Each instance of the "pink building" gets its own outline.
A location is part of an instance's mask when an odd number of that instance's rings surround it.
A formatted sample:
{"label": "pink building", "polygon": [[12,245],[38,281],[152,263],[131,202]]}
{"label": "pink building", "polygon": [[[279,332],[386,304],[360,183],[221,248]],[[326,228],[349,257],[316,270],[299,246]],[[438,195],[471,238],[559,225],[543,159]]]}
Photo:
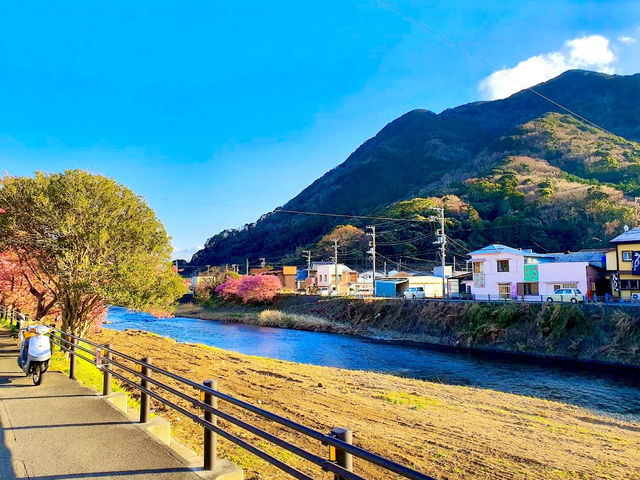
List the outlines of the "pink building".
{"label": "pink building", "polygon": [[589,292],[596,293],[598,285],[604,274],[605,256],[604,251],[587,251],[568,253],[537,254],[530,250],[523,250],[497,244],[493,244],[470,253],[472,265],[471,293],[480,299],[489,298],[506,298],[543,296],[551,294],[562,288],[577,288],[585,295]]}

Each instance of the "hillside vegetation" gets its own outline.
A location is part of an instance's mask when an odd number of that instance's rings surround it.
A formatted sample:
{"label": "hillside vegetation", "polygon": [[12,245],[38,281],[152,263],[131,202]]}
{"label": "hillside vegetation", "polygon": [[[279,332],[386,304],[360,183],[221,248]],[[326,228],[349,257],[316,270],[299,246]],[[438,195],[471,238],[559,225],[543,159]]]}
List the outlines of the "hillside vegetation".
{"label": "hillside vegetation", "polygon": [[[324,175],[284,205],[284,209],[347,214],[384,214],[406,219],[426,219],[431,213],[425,207],[443,204],[446,209],[448,234],[458,242],[450,245],[453,253],[463,256],[467,249],[497,242],[544,251],[563,251],[606,246],[610,237],[633,218],[629,199],[640,193],[640,124],[636,121],[640,112],[640,75],[619,76],[571,70],[535,89],[608,130],[599,130],[567,114],[527,90],[500,101],[474,103],[436,113],[416,109],[395,120],[356,150],[345,162]],[[300,248],[313,246],[344,219],[283,213],[276,210],[242,229],[226,231],[211,237],[192,260],[197,265],[239,262],[246,258],[266,257],[291,263],[300,262]],[[381,229],[380,254],[409,262],[434,261],[433,223],[408,222],[395,229]],[[364,227],[364,222],[352,221],[353,226]]]}

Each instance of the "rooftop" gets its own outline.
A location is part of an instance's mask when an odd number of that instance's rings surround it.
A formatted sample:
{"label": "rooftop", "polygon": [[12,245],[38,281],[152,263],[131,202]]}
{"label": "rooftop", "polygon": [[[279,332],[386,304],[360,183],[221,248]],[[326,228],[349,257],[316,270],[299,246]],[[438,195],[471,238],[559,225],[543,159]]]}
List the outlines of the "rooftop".
{"label": "rooftop", "polygon": [[594,266],[605,268],[604,267],[606,263],[605,256],[605,251],[591,250],[585,251],[571,252],[563,254],[555,254],[555,262],[587,262]]}
{"label": "rooftop", "polygon": [[470,253],[468,255],[494,254],[497,253],[506,253],[529,256],[538,257],[548,257],[548,254],[541,254],[535,253],[529,249],[518,249],[504,245],[500,244],[492,244]]}
{"label": "rooftop", "polygon": [[636,242],[640,242],[640,227],[636,227],[624,232],[611,240],[610,239],[610,243],[619,243]]}

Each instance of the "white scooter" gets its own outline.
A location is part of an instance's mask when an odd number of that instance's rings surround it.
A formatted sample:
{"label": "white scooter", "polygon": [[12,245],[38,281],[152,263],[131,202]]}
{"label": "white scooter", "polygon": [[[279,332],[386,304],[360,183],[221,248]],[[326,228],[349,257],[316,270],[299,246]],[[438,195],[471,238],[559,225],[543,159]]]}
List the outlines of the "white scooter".
{"label": "white scooter", "polygon": [[28,324],[21,325],[19,338],[20,344],[20,355],[18,359],[18,364],[28,377],[31,374],[34,385],[40,385],[44,374],[48,369],[51,356],[50,338],[46,335],[51,331],[48,327],[40,324]]}

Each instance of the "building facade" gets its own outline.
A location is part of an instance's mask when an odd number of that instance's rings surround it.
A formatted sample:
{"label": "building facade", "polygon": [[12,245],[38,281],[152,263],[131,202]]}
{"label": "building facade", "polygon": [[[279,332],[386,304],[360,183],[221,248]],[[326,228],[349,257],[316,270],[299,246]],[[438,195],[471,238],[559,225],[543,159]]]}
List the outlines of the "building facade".
{"label": "building facade", "polygon": [[[325,291],[330,294],[346,295],[350,293],[350,285],[357,283],[358,277],[358,273],[354,270],[343,264],[336,265],[332,262],[316,262],[312,265],[307,282],[309,286],[320,291]],[[336,269],[338,277],[336,282]],[[336,293],[336,283],[338,287]]]}
{"label": "building facade", "polygon": [[605,251],[588,251],[560,254],[562,253],[539,254],[529,250],[523,250],[497,244],[493,244],[470,253],[472,266],[471,293],[479,299],[491,298],[502,299],[521,297],[543,297],[553,294],[556,290],[564,288],[577,288],[587,296],[599,293],[600,280],[604,277]]}
{"label": "building facade", "polygon": [[607,261],[606,259],[607,270],[613,296],[624,299],[640,299],[640,228],[637,227],[624,232],[613,239],[609,242],[615,247],[607,253]]}

